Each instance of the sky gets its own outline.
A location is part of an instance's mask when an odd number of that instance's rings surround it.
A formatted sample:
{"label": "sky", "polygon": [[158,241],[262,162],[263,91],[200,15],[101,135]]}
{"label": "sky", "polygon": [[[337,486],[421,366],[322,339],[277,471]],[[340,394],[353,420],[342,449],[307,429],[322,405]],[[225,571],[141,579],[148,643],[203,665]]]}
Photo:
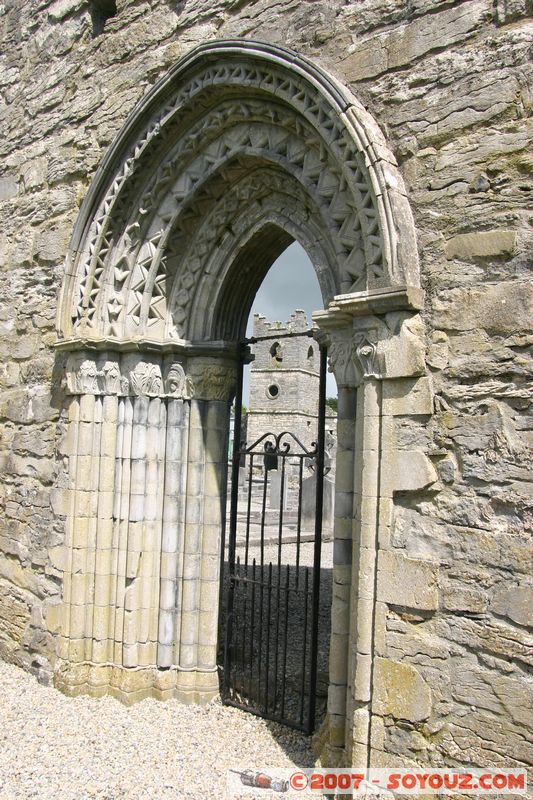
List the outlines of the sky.
{"label": "sky", "polygon": [[[251,309],[247,330],[247,336],[252,336],[252,322],[254,313],[261,313],[271,322],[277,321],[286,322],[294,310],[302,309],[306,312],[309,325],[312,325],[311,313],[324,307],[318,281],[311,262],[306,252],[298,243],[294,241],[279,257],[273,264],[259,289]],[[328,397],[337,396],[337,387],[332,374],[328,373],[326,393]],[[248,377],[245,370],[243,393],[243,404],[248,406]]]}

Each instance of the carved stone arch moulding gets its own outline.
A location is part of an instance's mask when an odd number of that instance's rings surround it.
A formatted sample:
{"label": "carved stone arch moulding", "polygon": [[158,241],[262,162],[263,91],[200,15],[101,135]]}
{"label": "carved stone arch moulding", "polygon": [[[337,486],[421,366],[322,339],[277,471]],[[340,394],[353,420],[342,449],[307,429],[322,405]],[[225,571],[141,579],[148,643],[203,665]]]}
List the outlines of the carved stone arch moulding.
{"label": "carved stone arch moulding", "polygon": [[[85,200],[73,235],[58,316],[58,334],[61,339],[89,338],[119,340],[137,337],[160,341],[183,338],[190,325],[180,312],[177,322],[171,318],[170,294],[181,299],[181,309],[189,307],[189,290],[211,292],[218,275],[203,275],[203,268],[217,246],[217,237],[205,238],[191,258],[183,259],[183,247],[202,218],[212,212],[215,226],[231,226],[253,199],[252,172],[265,168],[292,181],[294,204],[303,211],[311,205],[323,236],[331,243],[329,291],[324,299],[326,304],[336,295],[391,287],[418,286],[418,265],[413,222],[401,175],[377,124],[347,88],[323,70],[291,51],[260,43],[240,40],[209,43],[193,50],[150,91],[131,116],[102,163]],[[235,202],[235,186],[246,176],[251,181],[250,192]]]}

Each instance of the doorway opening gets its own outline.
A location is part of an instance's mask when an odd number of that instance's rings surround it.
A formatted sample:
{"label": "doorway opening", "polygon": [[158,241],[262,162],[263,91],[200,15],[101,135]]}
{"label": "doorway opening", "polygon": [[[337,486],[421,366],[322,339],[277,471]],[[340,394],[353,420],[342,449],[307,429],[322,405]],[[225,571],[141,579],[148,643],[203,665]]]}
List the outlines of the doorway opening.
{"label": "doorway opening", "polygon": [[310,314],[323,303],[311,261],[302,247],[294,241],[275,262],[257,293],[249,318],[246,337],[240,344],[238,392],[232,410],[228,473],[225,541],[222,546],[219,645],[221,692],[224,702],[312,734],[324,716],[326,707],[331,612],[335,418],[325,399],[337,394],[333,378],[327,379],[327,350],[317,341]]}

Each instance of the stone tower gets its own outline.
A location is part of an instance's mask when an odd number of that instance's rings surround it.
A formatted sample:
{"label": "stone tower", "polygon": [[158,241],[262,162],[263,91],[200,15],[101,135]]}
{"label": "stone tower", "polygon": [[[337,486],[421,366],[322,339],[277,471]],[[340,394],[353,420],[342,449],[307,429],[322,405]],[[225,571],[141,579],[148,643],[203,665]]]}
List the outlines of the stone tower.
{"label": "stone tower", "polygon": [[[287,334],[303,332],[309,329],[305,312],[297,309],[286,323],[270,322],[262,315],[254,315],[253,336],[261,340],[252,346],[255,357],[251,367],[247,441],[250,445],[266,432],[279,433],[286,431],[293,433],[308,448],[316,438],[316,428],[318,416],[319,370],[320,358],[318,345],[314,339],[305,336],[290,338]],[[260,339],[272,336],[279,338]]]}

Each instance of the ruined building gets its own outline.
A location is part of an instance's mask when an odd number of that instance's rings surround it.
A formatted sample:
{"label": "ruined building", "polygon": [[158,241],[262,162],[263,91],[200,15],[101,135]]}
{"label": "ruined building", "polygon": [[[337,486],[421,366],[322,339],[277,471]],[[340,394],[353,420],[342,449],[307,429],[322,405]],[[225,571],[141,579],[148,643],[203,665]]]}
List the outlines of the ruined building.
{"label": "ruined building", "polygon": [[511,766],[531,763],[531,583],[530,406],[531,281],[530,4],[525,0],[317,0],[313,2],[128,0],[6,0],[1,7],[0,325],[1,395],[0,654],[68,693],[111,694],[127,703],[148,696],[203,702],[217,695],[217,612],[230,402],[235,393],[236,351],[255,294],[273,261],[295,239],[305,248],[315,268],[324,300],[313,319],[329,343],[329,361],[339,387],[331,646],[327,719],[319,738],[325,763]]}

